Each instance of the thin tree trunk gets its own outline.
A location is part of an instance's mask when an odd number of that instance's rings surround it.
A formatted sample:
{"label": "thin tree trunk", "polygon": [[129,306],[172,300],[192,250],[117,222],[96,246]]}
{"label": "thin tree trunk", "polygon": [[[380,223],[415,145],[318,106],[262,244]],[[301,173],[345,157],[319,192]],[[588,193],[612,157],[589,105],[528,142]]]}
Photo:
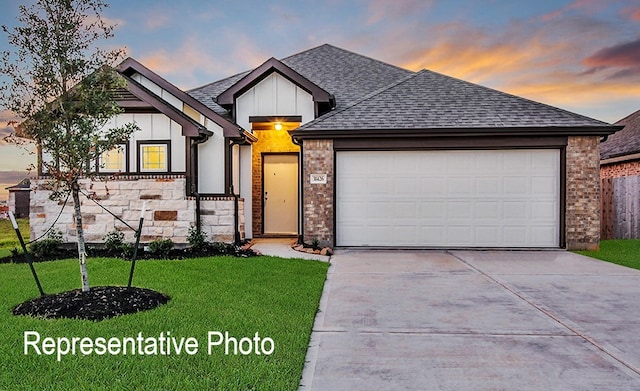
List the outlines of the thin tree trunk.
{"label": "thin tree trunk", "polygon": [[71,189],[74,202],[74,207],[76,226],[77,239],[80,270],[82,286],[82,291],[89,291],[89,283],[86,262],[86,254],[83,228],[79,194],[79,185],[76,179],[72,184]]}

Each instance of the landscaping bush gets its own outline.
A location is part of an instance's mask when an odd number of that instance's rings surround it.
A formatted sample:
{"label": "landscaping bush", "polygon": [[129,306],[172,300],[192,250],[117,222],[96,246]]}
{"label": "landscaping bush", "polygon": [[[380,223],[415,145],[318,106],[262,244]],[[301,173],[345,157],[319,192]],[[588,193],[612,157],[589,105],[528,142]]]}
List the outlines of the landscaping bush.
{"label": "landscaping bush", "polygon": [[168,239],[155,240],[149,243],[148,248],[149,248],[149,252],[157,256],[160,256],[164,258],[168,256],[174,246],[173,240],[166,238]]}
{"label": "landscaping bush", "polygon": [[62,234],[59,230],[53,229],[48,233],[46,238],[32,243],[29,245],[29,249],[32,254],[35,258],[42,259],[46,259],[54,257],[61,251],[62,239]]}
{"label": "landscaping bush", "polygon": [[193,227],[189,228],[187,239],[191,249],[195,252],[200,252],[206,250],[210,245],[204,233],[196,226],[191,226]]}

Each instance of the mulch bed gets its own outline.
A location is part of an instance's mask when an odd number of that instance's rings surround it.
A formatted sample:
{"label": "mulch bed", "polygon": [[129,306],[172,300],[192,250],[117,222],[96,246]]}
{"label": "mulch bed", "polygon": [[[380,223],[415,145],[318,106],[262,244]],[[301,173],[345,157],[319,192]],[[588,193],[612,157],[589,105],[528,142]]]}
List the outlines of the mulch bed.
{"label": "mulch bed", "polygon": [[135,313],[141,311],[150,310],[167,303],[170,298],[162,293],[145,288],[112,286],[94,287],[86,292],[75,290],[49,295],[42,296],[22,303],[13,308],[13,315],[23,315],[44,318],[71,318],[98,321],[126,314]]}

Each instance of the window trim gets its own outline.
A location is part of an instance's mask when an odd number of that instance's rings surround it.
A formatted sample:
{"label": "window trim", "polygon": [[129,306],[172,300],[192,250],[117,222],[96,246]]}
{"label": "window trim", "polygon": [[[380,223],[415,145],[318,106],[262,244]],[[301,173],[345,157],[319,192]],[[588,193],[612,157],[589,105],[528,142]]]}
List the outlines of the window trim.
{"label": "window trim", "polygon": [[[137,161],[137,172],[142,173],[171,173],[171,140],[137,140],[137,151],[136,155]],[[150,145],[162,145],[166,146],[166,165],[167,165],[165,170],[147,170],[143,169],[142,164],[142,147]]]}
{"label": "window trim", "polygon": [[[106,169],[101,167],[102,161],[101,163],[102,154],[96,158],[96,172],[99,173],[109,174],[124,173],[130,173],[130,166],[129,145],[127,142],[122,144],[118,144],[115,148],[121,147],[124,155],[124,166],[122,170],[112,170]],[[110,152],[108,151],[104,151],[103,153]]]}

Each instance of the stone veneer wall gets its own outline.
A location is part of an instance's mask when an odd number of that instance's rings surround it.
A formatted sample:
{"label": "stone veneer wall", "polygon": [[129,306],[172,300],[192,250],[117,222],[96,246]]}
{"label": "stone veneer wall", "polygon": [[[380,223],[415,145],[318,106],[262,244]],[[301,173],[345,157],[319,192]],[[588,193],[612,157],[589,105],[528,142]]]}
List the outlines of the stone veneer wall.
{"label": "stone veneer wall", "polygon": [[[334,193],[335,185],[333,140],[304,140],[303,149],[303,205],[303,240],[308,243],[317,238],[322,246],[334,246]],[[327,184],[310,184],[310,174],[327,174]]]}
{"label": "stone veneer wall", "polygon": [[566,247],[570,250],[578,250],[582,249],[593,250],[598,249],[600,237],[600,178],[599,155],[599,137],[587,136],[569,137],[566,152]]}
{"label": "stone veneer wall", "polygon": [[613,178],[629,176],[640,176],[640,160],[633,161],[629,161],[609,164],[605,165],[600,168],[600,176],[602,179],[609,178]]}
{"label": "stone veneer wall", "polygon": [[[175,243],[187,243],[188,229],[196,223],[196,198],[185,196],[186,180],[184,176],[121,176],[116,179],[101,181],[81,180],[81,187],[85,193],[92,195],[96,201],[131,226],[137,229],[143,202],[147,203],[141,239],[142,243],[170,237]],[[73,216],[73,201],[71,197],[60,214],[65,201],[51,201],[49,197],[51,193],[47,178],[39,178],[32,181],[31,206],[30,215],[31,239],[39,237],[53,224],[59,214],[55,228],[61,231],[65,242],[76,242],[75,222]],[[210,240],[229,242],[234,241],[234,211],[235,205],[233,197],[202,197],[201,202],[201,217],[202,229]],[[125,235],[125,241],[134,242],[134,232],[95,203],[80,194],[86,243],[102,243],[106,234],[116,229],[121,230]],[[243,200],[239,199],[239,225],[242,238],[244,238]]]}

